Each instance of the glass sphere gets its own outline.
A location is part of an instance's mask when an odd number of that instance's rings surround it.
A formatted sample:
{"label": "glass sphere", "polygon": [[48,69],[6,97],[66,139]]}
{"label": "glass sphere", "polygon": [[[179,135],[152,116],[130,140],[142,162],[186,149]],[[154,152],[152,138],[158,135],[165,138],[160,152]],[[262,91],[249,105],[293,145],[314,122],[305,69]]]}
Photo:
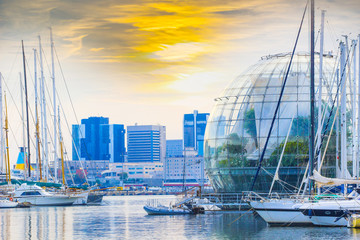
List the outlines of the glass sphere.
{"label": "glass sphere", "polygon": [[[282,85],[290,62],[291,53],[263,57],[259,62],[249,68],[232,82],[217,99],[208,121],[205,135],[204,146],[205,150],[204,155],[207,174],[213,186],[217,192],[238,192],[250,190],[269,131],[279,97]],[[269,191],[280,158],[282,159],[278,174],[279,181],[275,181],[273,189],[277,191],[296,191],[302,182],[309,158],[310,108],[310,56],[305,53],[296,53],[294,57],[288,76],[278,113],[275,120],[260,172],[253,190],[264,192]],[[324,152],[336,110],[336,103],[331,116],[330,112],[337,88],[336,58],[329,54],[323,56],[323,70],[321,100],[321,111],[324,121],[318,125],[319,93],[319,54],[315,54],[315,93],[316,97],[315,108],[315,127],[322,126],[321,132],[326,134],[321,148]],[[330,140],[321,174],[330,177],[335,176],[336,148],[336,137],[332,137]],[[331,135],[335,136],[338,125],[336,123]],[[349,116],[348,128],[351,133],[351,121]],[[325,127],[329,118],[328,126],[325,133]],[[347,138],[351,138],[350,132]]]}

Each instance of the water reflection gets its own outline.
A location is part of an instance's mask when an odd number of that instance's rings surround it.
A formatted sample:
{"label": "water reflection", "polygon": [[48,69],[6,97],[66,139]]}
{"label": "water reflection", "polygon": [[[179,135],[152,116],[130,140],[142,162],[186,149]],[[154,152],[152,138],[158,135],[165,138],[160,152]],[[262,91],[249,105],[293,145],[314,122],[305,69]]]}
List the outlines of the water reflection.
{"label": "water reflection", "polygon": [[[295,227],[268,227],[264,221],[250,213],[238,212],[214,213],[208,213],[204,215],[164,216],[148,216],[142,208],[149,196],[105,197],[105,204],[101,206],[46,207],[36,207],[24,209],[0,209],[0,239],[7,239],[254,239],[329,239],[360,238],[360,229],[337,228]],[[166,205],[175,199],[168,196],[155,196]]]}

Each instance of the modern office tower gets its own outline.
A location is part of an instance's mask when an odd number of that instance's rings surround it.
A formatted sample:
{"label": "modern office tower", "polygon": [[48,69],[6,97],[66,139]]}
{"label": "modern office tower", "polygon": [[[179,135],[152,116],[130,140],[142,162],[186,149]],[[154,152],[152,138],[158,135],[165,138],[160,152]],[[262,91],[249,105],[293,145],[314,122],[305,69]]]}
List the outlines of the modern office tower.
{"label": "modern office tower", "polygon": [[127,126],[127,150],[128,162],[165,162],[166,146],[166,127],[158,125],[137,125],[133,126]]}
{"label": "modern office tower", "polygon": [[109,125],[109,135],[110,141],[109,146],[110,158],[110,162],[113,163],[124,162],[126,150],[125,147],[125,132],[124,125],[118,124],[113,124]]}
{"label": "modern office tower", "polygon": [[166,140],[166,157],[170,157],[181,156],[183,155],[183,140],[179,139],[180,140],[176,139],[178,140]]}
{"label": "modern office tower", "polygon": [[102,117],[89,117],[91,118],[81,120],[81,125],[73,125],[72,128],[73,145],[72,152],[73,160],[94,160],[109,160],[112,162],[123,162],[125,153],[125,132],[124,125],[116,124],[109,124],[109,119]]}
{"label": "modern office tower", "polygon": [[187,148],[192,148],[198,152],[198,155],[203,156],[204,148],[203,150],[205,129],[206,128],[207,120],[209,116],[209,113],[200,113],[196,110],[191,114],[184,114],[183,129],[184,147]]}

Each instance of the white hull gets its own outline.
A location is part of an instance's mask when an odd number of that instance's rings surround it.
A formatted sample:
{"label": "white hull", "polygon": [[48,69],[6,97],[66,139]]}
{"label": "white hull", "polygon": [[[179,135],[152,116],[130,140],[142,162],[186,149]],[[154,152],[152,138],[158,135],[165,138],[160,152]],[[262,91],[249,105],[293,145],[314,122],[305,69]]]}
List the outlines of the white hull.
{"label": "white hull", "polygon": [[313,216],[312,215],[311,220],[314,225],[323,226],[347,226],[348,222],[345,218],[342,218],[337,221],[337,217],[333,217],[319,216]]}
{"label": "white hull", "polygon": [[311,225],[312,223],[308,217],[303,215],[301,211],[300,212],[298,208],[303,204],[292,200],[268,200],[270,201],[258,202],[259,201],[250,202],[251,207],[270,225],[285,225],[283,226],[292,225]]}
{"label": "white hull", "polygon": [[16,198],[18,202],[22,203],[27,202],[35,206],[68,206],[73,204],[77,199],[76,197],[62,196],[36,196],[32,197],[20,197]]}
{"label": "white hull", "polygon": [[311,203],[305,204],[300,208],[304,215],[310,216],[310,219],[314,225],[323,226],[347,226],[348,221],[346,220],[347,214],[344,212],[347,211],[352,213],[356,213],[360,212],[360,200],[334,200],[320,201],[315,203]]}
{"label": "white hull", "polygon": [[0,208],[12,208],[17,207],[18,203],[17,202],[13,202],[8,200],[0,200]]}

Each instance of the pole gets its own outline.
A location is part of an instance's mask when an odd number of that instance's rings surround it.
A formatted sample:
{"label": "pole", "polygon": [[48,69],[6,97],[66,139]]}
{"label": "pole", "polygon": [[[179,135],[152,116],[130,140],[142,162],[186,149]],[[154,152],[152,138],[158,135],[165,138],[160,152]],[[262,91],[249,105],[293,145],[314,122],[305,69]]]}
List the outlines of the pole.
{"label": "pole", "polygon": [[346,138],[346,87],[345,75],[346,69],[344,68],[345,64],[345,46],[343,42],[341,42],[340,45],[340,49],[341,53],[340,58],[340,72],[341,80],[340,78],[341,84],[341,173],[342,171],[341,177],[345,179],[346,177],[347,163],[347,159]]}
{"label": "pole", "polygon": [[58,106],[58,120],[59,134],[60,150],[61,155],[62,171],[62,181],[63,185],[66,185],[65,178],[65,171],[64,164],[63,147],[63,141],[61,132],[60,123],[60,111]]}
{"label": "pole", "polygon": [[25,121],[24,104],[24,99],[23,88],[24,90],[23,84],[22,77],[21,73],[19,73],[20,81],[21,104],[22,116],[22,134],[23,144],[22,151],[24,152],[23,156],[24,168],[24,178],[26,181],[27,177],[27,172],[28,166],[26,154],[26,146],[25,141],[26,137],[25,128]]}
{"label": "pole", "polygon": [[52,67],[52,71],[53,91],[53,109],[54,117],[53,115],[54,129],[54,172],[55,182],[59,181],[58,180],[58,175],[57,170],[58,166],[57,151],[57,128],[56,124],[57,120],[56,113],[56,94],[55,77],[54,58],[54,44],[53,39],[52,28],[50,28],[51,48]]}
{"label": "pole", "polygon": [[[358,57],[359,55],[358,68],[358,87],[358,120],[357,124],[358,124],[357,128],[358,132],[357,137],[357,142],[359,142],[360,140],[360,33],[358,36],[358,48],[359,52]],[[358,143],[357,147],[358,152],[358,156],[360,156],[360,144]],[[357,164],[357,173],[359,173],[359,161]],[[355,69],[354,70],[355,72]]]}
{"label": "pole", "polygon": [[[37,114],[37,74],[36,57],[36,49],[33,49],[34,55],[34,81],[35,99],[35,110],[37,116]],[[39,157],[37,153],[38,151],[38,145],[36,145],[36,168],[37,174],[36,179],[39,180]],[[38,120],[36,115],[35,125],[37,126],[38,122]],[[38,137],[36,132],[36,142],[38,142]]]}
{"label": "pole", "polygon": [[[310,177],[313,173],[314,161],[314,152],[315,130],[314,117],[315,95],[315,86],[314,81],[315,83],[314,75],[315,77],[314,54],[314,50],[315,46],[314,41],[314,35],[315,37],[314,30],[315,16],[314,11],[315,7],[314,6],[314,0],[311,0],[311,16],[310,45],[311,49],[310,62],[311,60],[310,67],[310,134],[309,155],[309,175]],[[312,194],[313,184],[312,180],[309,179],[309,194]]]}
{"label": "pole", "polygon": [[352,135],[352,143],[353,171],[353,177],[356,179],[358,176],[358,169],[357,150],[357,143],[356,139],[357,135],[356,126],[356,96],[357,92],[356,85],[356,47],[357,43],[356,40],[353,40],[352,43],[354,51],[353,62],[353,88],[352,102],[353,100],[352,109],[352,130],[353,128]]}
{"label": "pole", "polygon": [[[337,117],[336,120],[336,176],[337,178],[341,177],[341,173],[338,171],[339,167],[339,138],[340,124],[339,117]],[[337,80],[337,82],[336,86],[339,86],[339,69],[337,69],[336,72]],[[337,108],[339,108],[340,107],[339,102],[339,97],[337,97]]]}
{"label": "pole", "polygon": [[38,35],[39,41],[39,48],[40,62],[41,78],[40,85],[41,101],[40,99],[41,105],[41,109],[42,129],[42,138],[44,143],[43,146],[43,159],[42,157],[44,164],[45,180],[47,181],[48,180],[49,172],[49,159],[48,149],[47,128],[46,107],[45,82],[43,68],[42,48],[40,35],[39,37]]}
{"label": "pole", "polygon": [[36,118],[35,122],[36,128],[36,150],[37,158],[36,156],[37,174],[37,179],[40,180],[38,179],[42,180],[42,166],[41,162],[40,145],[39,126],[38,107],[38,90],[37,86],[38,82],[37,75],[36,54],[36,49],[34,49],[34,66],[35,78],[34,82],[35,98],[35,110]]}
{"label": "pole", "polygon": [[2,75],[0,71],[0,142],[0,169],[1,173],[3,173],[5,160],[4,157],[4,146],[3,127],[3,111],[2,94]]}
{"label": "pole", "polygon": [[[319,86],[318,107],[318,128],[317,143],[320,148],[321,136],[322,132],[321,134],[322,125],[321,127],[322,121],[322,92],[323,72],[323,64],[324,34],[324,24],[325,12],[326,11],[322,10],[321,19],[321,25],[320,40],[320,44],[319,73]],[[317,162],[317,169],[320,174],[321,153],[321,149],[319,149],[319,152]]]}
{"label": "pole", "polygon": [[5,127],[6,143],[6,156],[7,166],[8,174],[7,172],[8,179],[8,183],[11,183],[11,173],[9,157],[9,153],[8,136],[8,121],[7,108],[6,93],[4,97],[5,103]]}
{"label": "pole", "polygon": [[22,48],[23,58],[24,76],[25,89],[26,111],[27,129],[27,138],[28,154],[28,158],[27,156],[28,162],[28,176],[31,177],[31,160],[30,142],[29,123],[29,117],[28,97],[27,86],[26,69],[25,56],[23,40],[22,41]]}

